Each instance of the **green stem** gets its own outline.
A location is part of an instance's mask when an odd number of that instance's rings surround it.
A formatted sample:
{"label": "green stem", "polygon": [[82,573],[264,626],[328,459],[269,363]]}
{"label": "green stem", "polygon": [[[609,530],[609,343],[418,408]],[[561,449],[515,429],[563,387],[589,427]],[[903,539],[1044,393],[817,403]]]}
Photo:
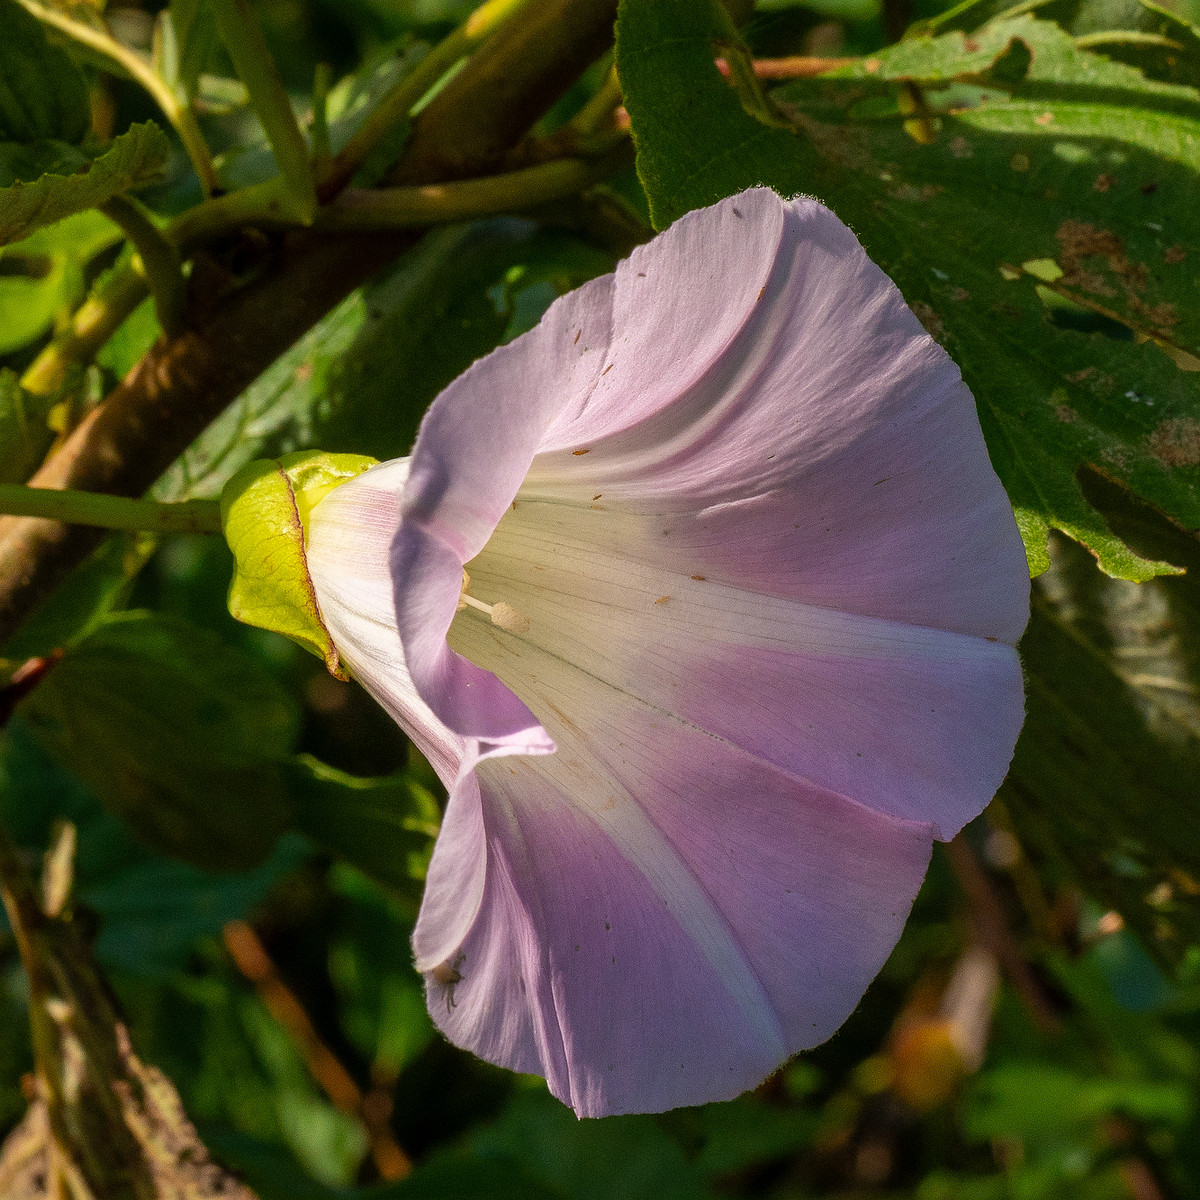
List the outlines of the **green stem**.
{"label": "green stem", "polygon": [[[618,172],[631,161],[632,147],[626,139],[600,158],[562,158],[504,174],[426,186],[347,190],[318,213],[314,227],[322,230],[365,231],[413,228],[522,210],[570,197]],[[300,223],[287,207],[279,177],[200,204],[177,217],[168,228],[169,236],[183,251],[245,225],[288,229]]]}
{"label": "green stem", "polygon": [[21,378],[21,387],[35,396],[51,398],[63,387],[72,366],[90,360],[147,295],[147,280],[129,264],[106,275],[74,315],[68,328],[43,349]]}
{"label": "green stem", "polygon": [[188,533],[220,533],[221,527],[219,501],[202,499],[166,504],[152,501],[77,490],[27,487],[20,485],[0,485],[0,514],[42,518],[66,523],[96,526],[113,530]]}
{"label": "green stem", "polygon": [[356,172],[391,129],[408,116],[411,110],[458,61],[476,49],[525,4],[528,0],[487,0],[461,25],[436,46],[384,96],[334,158],[319,185],[320,200],[325,203],[344,189]]}
{"label": "green stem", "polygon": [[190,108],[180,100],[147,60],[103,30],[94,28],[33,0],[18,0],[38,20],[113,62],[148,91],[178,134],[194,166],[206,197],[219,188],[210,150]]}
{"label": "green stem", "polygon": [[614,110],[622,103],[623,96],[615,65],[608,72],[600,87],[568,124],[580,140],[586,139],[599,133],[612,124]]}
{"label": "green stem", "polygon": [[238,75],[245,85],[271,146],[282,175],[287,182],[289,198],[302,224],[310,223],[317,209],[316,185],[307,143],[298,124],[287,93],[277,72],[266,41],[245,0],[212,0],[220,33]]}
{"label": "green stem", "polygon": [[167,234],[185,256],[191,248],[243,226],[294,227],[305,223],[289,203],[288,185],[281,175],[268,180],[204,202],[183,212],[168,225]]}
{"label": "green stem", "polygon": [[374,189],[349,189],[319,214],[316,227],[326,230],[381,230],[414,227],[517,211],[568,198],[616,173],[631,161],[631,146],[626,142],[609,154],[597,159],[561,159],[505,174],[435,185]]}
{"label": "green stem", "polygon": [[186,286],[176,245],[159,229],[143,206],[130,196],[115,196],[101,205],[101,211],[119,227],[133,245],[138,254],[131,266],[145,276],[154,300],[160,326],[170,336],[180,328],[186,300]]}
{"label": "green stem", "polygon": [[328,172],[332,159],[328,121],[328,95],[331,82],[331,69],[328,63],[322,62],[317,64],[314,72],[312,129],[313,165],[317,178],[322,178]]}

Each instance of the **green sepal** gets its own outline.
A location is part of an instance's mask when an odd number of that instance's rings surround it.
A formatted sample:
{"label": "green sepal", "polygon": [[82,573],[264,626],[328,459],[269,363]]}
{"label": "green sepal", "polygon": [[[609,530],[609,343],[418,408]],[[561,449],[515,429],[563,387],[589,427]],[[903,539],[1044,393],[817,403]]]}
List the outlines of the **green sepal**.
{"label": "green sepal", "polygon": [[329,673],[342,680],[348,678],[321,615],[307,565],[304,546],[308,520],[314,506],[331,491],[377,463],[367,456],[306,451],[249,463],[228,481],[221,494],[222,527],[236,563],[228,597],[229,611],[238,621],[285,635],[324,660]]}

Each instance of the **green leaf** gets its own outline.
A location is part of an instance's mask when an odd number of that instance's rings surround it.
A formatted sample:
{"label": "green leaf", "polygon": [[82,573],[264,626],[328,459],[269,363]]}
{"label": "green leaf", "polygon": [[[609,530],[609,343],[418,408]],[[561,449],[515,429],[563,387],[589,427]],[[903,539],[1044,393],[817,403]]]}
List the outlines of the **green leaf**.
{"label": "green leaf", "polygon": [[19,181],[0,189],[0,245],[19,240],[41,226],[48,225],[74,213],[98,206],[113,196],[144,186],[160,178],[169,156],[169,142],[160,128],[152,122],[135,125],[112,141],[104,151],[90,161],[84,160],[70,171],[58,169],[30,181]]}
{"label": "green leaf", "polygon": [[811,176],[806,162],[813,155],[794,133],[762,123],[747,113],[738,96],[714,65],[714,42],[737,37],[723,8],[713,0],[621,0],[617,25],[616,63],[637,151],[637,170],[648,197],[654,227],[661,230],[690,209],[702,207],[754,185],[766,183],[787,196],[796,192]]}
{"label": "green leaf", "polygon": [[0,142],[31,142],[53,140],[76,143],[84,139],[90,124],[90,111],[86,84],[67,52],[48,42],[41,23],[13,0],[0,0]]}
{"label": "green leaf", "polygon": [[381,883],[414,901],[419,897],[433,843],[439,828],[440,810],[433,796],[406,773],[377,779],[353,776],[303,755],[288,766],[287,777],[295,810],[295,827],[317,843]]}
{"label": "green leaf", "polygon": [[[1190,527],[1200,526],[1200,425],[1195,424],[1200,328],[1189,257],[1200,254],[1200,225],[1192,199],[1200,162],[1200,95],[1192,89],[1149,80],[1136,70],[1081,50],[1059,27],[1028,17],[996,21],[972,32],[910,38],[832,79],[794,82],[774,95],[798,131],[790,134],[756,120],[710,63],[721,16],[685,20],[683,4],[623,0],[617,53],[643,177],[658,223],[755,182],[817,195],[853,227],[871,256],[892,276],[923,323],[958,361],[977,401],[992,460],[1014,505],[1034,574],[1045,568],[1047,531],[1059,528],[1086,545],[1112,575],[1141,580],[1173,569],[1130,550],[1085,499],[1075,475],[1093,464]],[[937,84],[913,102],[912,84]]]}
{"label": "green leaf", "polygon": [[145,841],[166,853],[209,869],[242,869],[262,861],[293,817],[280,762],[288,756],[298,723],[295,704],[260,667],[212,633],[176,620],[135,612],[112,617],[71,649],[21,708],[42,742]]}
{"label": "green leaf", "polygon": [[332,489],[362,473],[377,461],[360,455],[333,455],[305,450],[279,459],[254,461],[237,473],[222,490],[221,505],[223,529],[236,563],[229,594],[229,611],[238,621],[285,635],[323,659],[330,673],[341,679],[349,678],[339,664],[337,651],[322,619],[305,560],[304,541],[307,518],[313,506]]}
{"label": "green leaf", "polygon": [[[80,781],[47,754],[19,713],[0,737],[0,815],[8,832],[30,851],[46,849],[55,821],[67,819],[77,827],[76,898],[100,919],[94,949],[104,967],[137,976],[173,975],[185,965],[199,940],[218,934],[225,922],[243,916],[264,898],[277,880],[312,855],[308,842],[297,835],[285,835],[267,860],[247,871],[213,873],[189,864],[159,856],[137,840],[122,821],[105,809]],[[6,928],[0,911],[0,928]]]}
{"label": "green leaf", "polygon": [[96,363],[111,370],[118,379],[123,379],[141,359],[162,333],[158,320],[153,297],[147,297],[122,324],[96,355]]}
{"label": "green leaf", "polygon": [[470,1143],[476,1155],[511,1158],[538,1179],[577,1200],[599,1200],[607,1196],[619,1196],[624,1200],[708,1200],[711,1194],[696,1163],[668,1133],[661,1122],[650,1116],[616,1116],[597,1121],[580,1121],[543,1089],[518,1093],[497,1121],[477,1131]]}
{"label": "green leaf", "polygon": [[1041,1062],[1009,1062],[983,1073],[971,1089],[970,1108],[963,1130],[974,1141],[999,1136],[1049,1140],[1082,1126],[1092,1125],[1115,1112],[1153,1124],[1162,1123],[1184,1128],[1192,1114],[1192,1096],[1185,1082],[1089,1077]]}
{"label": "green leaf", "polygon": [[95,629],[109,613],[125,601],[134,578],[153,552],[157,543],[151,534],[114,534],[106,539],[25,622],[3,650],[4,657],[18,661],[35,656],[44,656],[72,644]]}
{"label": "green leaf", "polygon": [[360,872],[341,865],[328,872],[329,885],[340,901],[338,929],[331,943],[328,957],[330,978],[338,993],[343,1027],[357,1049],[372,1063],[372,1077],[377,1080],[395,1080],[434,1038],[434,1028],[426,1006],[423,978],[413,969],[410,940],[417,905],[408,899],[397,902],[394,892],[380,888]]}
{"label": "green leaf", "polygon": [[170,0],[168,7],[161,12],[156,22],[154,44],[156,66],[169,86],[190,103],[198,90],[200,79],[217,44],[218,38],[215,19],[211,7],[200,0]]}
{"label": "green leaf", "polygon": [[46,333],[59,315],[78,304],[86,293],[85,268],[90,259],[119,241],[121,236],[115,225],[97,211],[77,214],[39,230],[21,241],[0,248],[0,355],[22,347]]}

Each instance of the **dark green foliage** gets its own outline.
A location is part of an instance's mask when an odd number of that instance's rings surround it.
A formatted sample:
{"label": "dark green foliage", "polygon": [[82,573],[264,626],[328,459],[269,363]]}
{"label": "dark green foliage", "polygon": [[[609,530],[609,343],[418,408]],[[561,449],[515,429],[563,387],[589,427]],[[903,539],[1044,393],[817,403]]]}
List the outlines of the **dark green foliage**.
{"label": "dark green foliage", "polygon": [[[966,0],[759,0],[621,0],[615,55],[637,163],[585,201],[519,209],[432,230],[309,329],[215,420],[154,486],[159,498],[212,497],[249,461],[312,448],[389,458],[407,453],[431,398],[474,360],[532,327],[555,297],[608,270],[640,233],[635,212],[662,228],[684,212],[758,183],[819,198],[846,220],[964,372],[1038,579],[1025,640],[1028,719],[999,801],[964,836],[986,886],[982,901],[940,852],[893,956],[842,1031],[739,1100],[671,1113],[579,1122],[534,1079],[508,1075],[452,1048],[435,1032],[409,942],[444,797],[441,785],[372,700],[291,643],[227,618],[230,557],[223,542],[119,533],[102,543],[5,646],[6,674],[33,656],[61,657],[0,733],[0,821],[34,870],[62,820],[77,830],[73,921],[114,991],[139,1055],[167,1072],[208,1147],[265,1200],[715,1200],[716,1196],[796,1200],[1180,1200],[1200,1193],[1200,312],[1200,7],[1138,0]],[[202,192],[176,123],[113,59],[0,0],[0,483],[19,482],[163,337],[152,300],[128,304],[102,338],[46,389],[27,371],[95,287],[129,272],[135,249],[96,206],[138,188],[164,235]],[[466,0],[254,1],[250,4],[311,149],[326,154],[313,68],[329,64],[324,122],[335,155],[378,103],[474,5]],[[207,0],[172,0],[164,8],[58,4],[55,9],[139,53],[213,147],[220,184],[234,192],[277,171],[259,119],[219,42]],[[260,213],[185,249],[186,340],[313,234]],[[7,921],[0,915],[0,1138],[27,1107],[29,986]],[[946,984],[983,944],[1006,965],[996,1001],[973,1014],[985,1054],[977,1071],[945,1070]],[[852,57],[815,78],[754,81],[753,55]],[[357,188],[380,184],[423,118],[399,119],[353,178]],[[232,921],[250,921],[269,960],[266,977],[245,978],[221,943]],[[595,63],[533,132],[552,136],[603,83],[610,59]],[[385,1182],[371,1143],[382,1127],[414,1161],[411,1176]],[[346,1070],[363,1103],[334,1102],[313,1039]],[[538,161],[536,141],[490,170]]]}
{"label": "dark green foliage", "polygon": [[87,87],[82,77],[65,51],[50,44],[42,25],[14,0],[0,0],[0,143],[32,143],[45,142],[78,143],[83,140],[89,125]]}

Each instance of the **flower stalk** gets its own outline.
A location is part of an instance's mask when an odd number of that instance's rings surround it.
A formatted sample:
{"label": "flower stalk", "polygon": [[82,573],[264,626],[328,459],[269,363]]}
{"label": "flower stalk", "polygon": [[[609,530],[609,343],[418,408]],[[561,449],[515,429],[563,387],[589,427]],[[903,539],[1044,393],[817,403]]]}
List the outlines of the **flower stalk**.
{"label": "flower stalk", "polygon": [[174,503],[166,503],[70,489],[37,488],[20,485],[0,485],[0,514],[42,518],[73,524],[91,525],[113,530],[164,533],[218,533],[221,529],[219,503],[214,500],[197,499]]}
{"label": "flower stalk", "polygon": [[576,158],[562,159],[499,175],[435,185],[372,189],[347,189],[335,202],[322,211],[317,220],[318,228],[337,231],[398,229],[462,220],[522,210],[567,198],[615,174],[632,159],[632,146],[626,141],[609,154],[593,160]]}

